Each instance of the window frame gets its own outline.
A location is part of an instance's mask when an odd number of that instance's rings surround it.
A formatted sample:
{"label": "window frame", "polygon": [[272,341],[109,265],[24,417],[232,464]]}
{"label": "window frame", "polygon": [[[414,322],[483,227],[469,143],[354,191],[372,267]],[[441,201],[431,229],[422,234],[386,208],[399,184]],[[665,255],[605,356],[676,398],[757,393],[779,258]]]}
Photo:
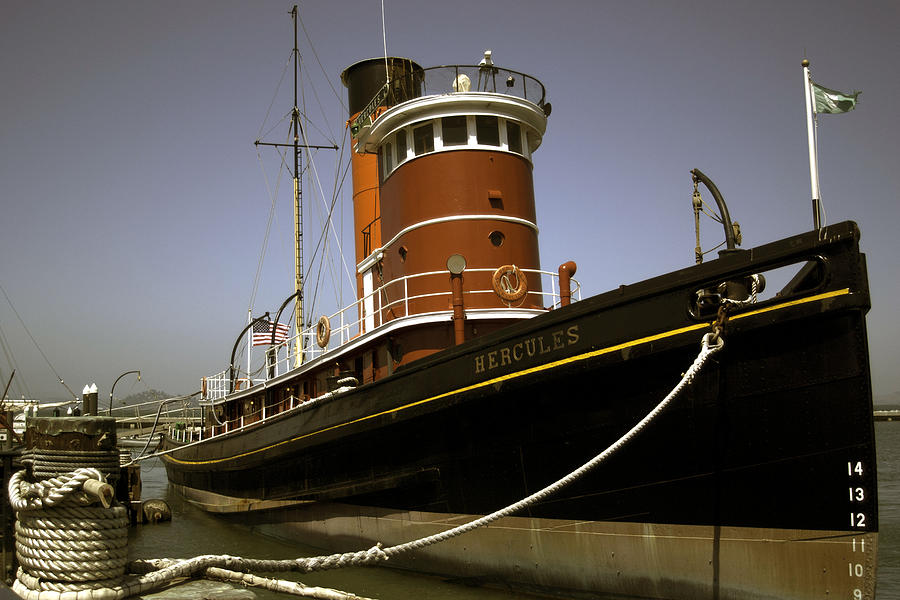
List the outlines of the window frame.
{"label": "window frame", "polygon": [[[384,181],[403,164],[418,157],[445,151],[468,150],[483,150],[500,151],[522,157],[531,163],[531,154],[529,150],[527,125],[517,120],[491,114],[475,115],[471,114],[461,115],[450,114],[432,117],[411,123],[397,129],[383,140],[377,152]],[[450,117],[466,117],[466,143],[445,144],[443,138],[443,119]],[[495,119],[497,127],[497,145],[478,143],[477,117],[485,117]],[[508,122],[518,127],[520,152],[510,149]],[[431,126],[431,144],[427,143],[428,135],[417,138],[416,131]],[[397,142],[398,136],[405,136],[405,155]],[[417,150],[417,141],[424,141],[423,150],[420,154]]]}

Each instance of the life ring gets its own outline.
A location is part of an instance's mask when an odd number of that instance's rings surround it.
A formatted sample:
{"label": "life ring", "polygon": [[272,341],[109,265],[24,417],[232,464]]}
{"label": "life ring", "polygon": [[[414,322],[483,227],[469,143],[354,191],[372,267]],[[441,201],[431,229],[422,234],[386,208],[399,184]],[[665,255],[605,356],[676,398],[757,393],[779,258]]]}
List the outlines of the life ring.
{"label": "life ring", "polygon": [[514,302],[524,297],[527,292],[527,281],[524,273],[516,265],[503,265],[494,272],[492,279],[492,285],[495,292],[500,298],[509,302]]}
{"label": "life ring", "polygon": [[318,346],[323,349],[327,347],[330,339],[331,331],[330,322],[327,316],[322,315],[319,319],[316,326],[316,341]]}

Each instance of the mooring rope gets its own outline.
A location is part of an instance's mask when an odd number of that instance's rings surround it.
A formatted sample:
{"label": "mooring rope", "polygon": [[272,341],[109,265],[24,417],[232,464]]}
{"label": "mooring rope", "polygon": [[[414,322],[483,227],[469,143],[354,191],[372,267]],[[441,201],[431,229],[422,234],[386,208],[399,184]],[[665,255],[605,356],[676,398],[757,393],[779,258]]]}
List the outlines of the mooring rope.
{"label": "mooring rope", "polygon": [[25,470],[12,475],[8,487],[10,503],[16,514],[15,534],[17,558],[20,564],[13,590],[23,598],[48,600],[58,595],[60,599],[94,597],[86,595],[78,596],[79,592],[118,584],[122,579],[127,561],[127,516],[125,507],[109,505],[114,493],[112,487],[105,483],[105,475],[95,468],[79,468],[72,472],[31,483],[25,480]]}
{"label": "mooring rope", "polygon": [[22,462],[31,466],[31,470],[35,479],[47,479],[71,472],[74,465],[83,468],[94,468],[100,470],[106,477],[107,481],[113,481],[118,479],[120,466],[120,453],[114,449],[110,450],[55,450],[34,448],[23,453]]}
{"label": "mooring rope", "polygon": [[[104,475],[95,468],[79,468],[72,472],[32,483],[25,480],[26,472],[20,471],[12,475],[8,488],[10,503],[16,514],[15,532],[17,557],[20,564],[12,590],[26,600],[120,600],[149,592],[169,584],[179,578],[201,575],[207,578],[238,582],[322,600],[369,600],[358,596],[329,588],[308,587],[296,582],[274,580],[226,570],[233,562],[227,557],[203,556],[187,560],[136,561],[128,564],[127,536],[129,523],[125,506],[110,504],[114,491],[104,480]],[[151,572],[140,569],[148,564],[155,566]],[[125,576],[136,571],[145,573],[139,576]],[[91,506],[100,502],[102,506]]]}
{"label": "mooring rope", "polygon": [[[16,524],[17,552],[21,565],[13,590],[27,600],[120,600],[151,591],[182,577],[201,575],[326,600],[365,600],[351,594],[325,588],[309,588],[300,583],[256,577],[248,572],[313,572],[349,566],[371,565],[410,550],[423,548],[461,535],[529,507],[585,475],[627,444],[664,410],[693,380],[710,357],[724,347],[724,340],[717,332],[704,335],[699,354],[671,392],[625,434],[593,458],[565,476],[531,495],[498,511],[437,534],[386,548],[379,543],[367,550],[340,554],[284,560],[262,560],[220,555],[206,555],[184,560],[156,559],[134,561],[127,564],[129,572],[145,574],[123,578],[94,567],[102,561],[113,572],[124,571],[125,561],[122,556],[127,550],[119,541],[107,542],[103,530],[128,526],[123,507],[104,509],[83,506],[96,492],[86,490],[85,482],[104,477],[95,469],[78,469],[71,474],[32,484],[23,481],[24,471],[14,474],[9,486],[10,500],[20,522]],[[87,521],[103,510],[111,510],[110,526],[105,527],[102,520]],[[75,511],[62,516],[48,513],[62,509]],[[60,542],[73,543],[64,551],[55,547]],[[28,512],[39,513],[29,520]]]}
{"label": "mooring rope", "polygon": [[699,354],[679,382],[663,400],[639,422],[606,449],[581,466],[562,478],[518,502],[485,516],[441,533],[384,549],[384,554],[388,557],[413,549],[419,549],[455,537],[521,510],[534,504],[575,481],[600,464],[635,437],[671,403],[694,378],[711,355],[720,350],[724,345],[723,339],[710,333],[703,336]]}
{"label": "mooring rope", "polygon": [[229,567],[238,570],[258,569],[267,572],[292,571],[308,572],[333,569],[347,566],[368,565],[376,563],[412,549],[420,549],[456,537],[528,507],[575,481],[607,459],[637,435],[667,407],[698,374],[709,357],[724,347],[724,340],[718,335],[707,333],[702,339],[700,352],[679,382],[662,401],[631,429],[599,454],[570,473],[528,497],[495,512],[438,534],[383,549],[380,543],[367,550],[348,553],[288,560],[252,560],[233,557],[221,557],[229,562]]}

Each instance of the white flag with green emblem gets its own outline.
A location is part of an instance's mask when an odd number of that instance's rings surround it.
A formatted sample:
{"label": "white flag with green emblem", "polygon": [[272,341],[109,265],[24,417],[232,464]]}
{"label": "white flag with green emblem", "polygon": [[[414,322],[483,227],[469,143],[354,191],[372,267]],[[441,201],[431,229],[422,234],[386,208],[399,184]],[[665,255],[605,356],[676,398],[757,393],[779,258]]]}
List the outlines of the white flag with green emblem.
{"label": "white flag with green emblem", "polygon": [[816,113],[831,114],[838,114],[848,112],[854,108],[857,101],[857,96],[862,92],[856,91],[850,94],[846,94],[838,91],[832,90],[811,82],[811,87],[813,92],[815,111]]}

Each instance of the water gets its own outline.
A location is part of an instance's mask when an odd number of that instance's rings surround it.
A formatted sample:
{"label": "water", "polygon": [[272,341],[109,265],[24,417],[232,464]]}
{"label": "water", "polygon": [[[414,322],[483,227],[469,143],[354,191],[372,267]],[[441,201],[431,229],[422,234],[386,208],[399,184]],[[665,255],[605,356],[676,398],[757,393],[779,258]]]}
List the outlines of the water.
{"label": "water", "polygon": [[884,421],[875,423],[878,468],[879,516],[879,538],[877,584],[876,596],[878,600],[900,600],[900,422],[895,421],[891,422]]}
{"label": "water", "polygon": [[[314,549],[254,535],[244,528],[226,523],[193,507],[168,489],[165,471],[157,459],[142,463],[143,498],[165,498],[173,510],[173,522],[134,528],[131,533],[131,557],[188,557],[203,554],[228,554],[247,557],[280,559],[321,554]],[[282,579],[302,580],[305,584],[335,588],[382,600],[414,598],[422,600],[510,600],[524,597],[521,593],[470,587],[441,580],[382,568],[351,568],[312,574],[277,574]],[[877,586],[876,600],[900,600],[900,422],[876,422],[875,427],[878,458],[878,481],[880,516]],[[289,596],[263,590],[253,590],[259,600],[283,600]]]}
{"label": "water", "polygon": [[[142,463],[142,499],[163,498],[170,504],[173,515],[172,522],[132,528],[129,541],[131,558],[183,558],[206,554],[224,554],[260,559],[284,559],[323,554],[320,550],[252,534],[248,529],[225,522],[192,506],[168,488],[165,469],[157,458]],[[335,588],[362,596],[383,600],[415,598],[419,600],[501,600],[523,599],[523,594],[491,589],[471,587],[434,578],[382,568],[359,567],[309,574],[289,573],[267,574],[260,575],[301,582],[307,585]],[[283,600],[296,597],[253,588],[258,600]]]}

